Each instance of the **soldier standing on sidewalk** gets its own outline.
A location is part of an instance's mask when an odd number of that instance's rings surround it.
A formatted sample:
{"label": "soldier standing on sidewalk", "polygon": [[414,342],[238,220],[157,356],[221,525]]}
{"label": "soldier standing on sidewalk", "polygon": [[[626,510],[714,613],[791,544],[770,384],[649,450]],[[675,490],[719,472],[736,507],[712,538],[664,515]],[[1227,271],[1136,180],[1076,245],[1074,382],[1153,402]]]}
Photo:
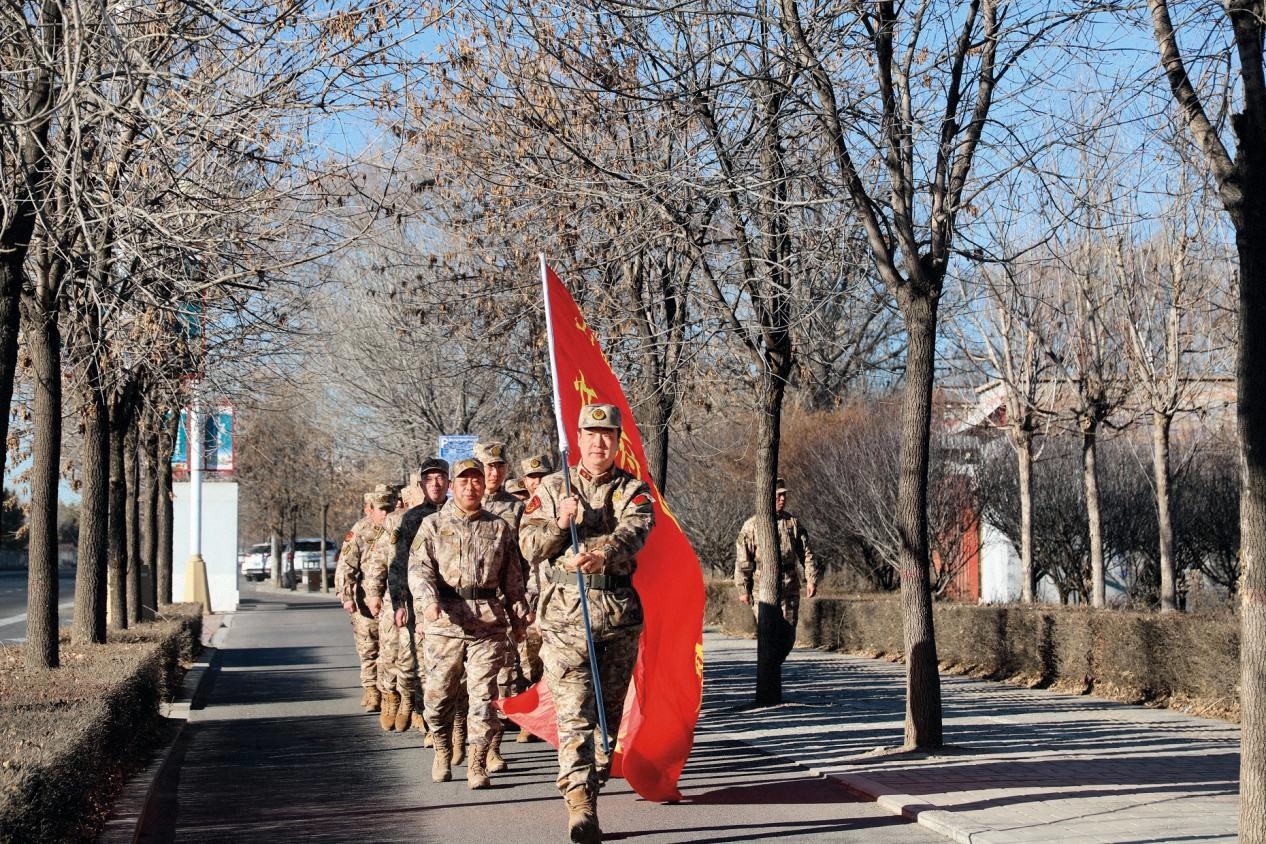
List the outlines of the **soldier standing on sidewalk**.
{"label": "soldier standing on sidewalk", "polygon": [[351,618],[356,648],[361,665],[360,679],[364,688],[361,704],[368,712],[376,712],[380,709],[381,695],[377,687],[377,663],[379,648],[378,627],[367,604],[363,582],[363,561],[381,532],[387,516],[395,507],[395,494],[386,484],[382,484],[364,495],[364,516],[354,524],[345,537],[335,573],[335,590],[344,609]]}
{"label": "soldier standing on sidewalk", "polygon": [[[776,478],[775,503],[780,575],[780,609],[785,622],[785,649],[788,654],[794,645],[798,621],[801,579],[799,568],[803,567],[807,598],[815,597],[819,575],[819,569],[809,545],[807,533],[797,518],[786,510],[787,488],[783,478]],[[758,584],[756,579],[759,574],[757,557],[756,516],[752,516],[742,525],[736,541],[735,584],[739,591],[739,600],[757,610],[752,595]]]}
{"label": "soldier standing on sidewalk", "polygon": [[[540,566],[542,590],[538,606],[545,678],[556,706],[559,739],[559,773],[557,784],[567,803],[570,837],[573,842],[601,841],[596,807],[598,790],[610,774],[610,760],[596,744],[597,715],[576,573],[583,573],[611,744],[618,735],[624,700],[636,660],[643,619],[642,604],[632,582],[637,556],[655,522],[650,487],[614,464],[621,437],[619,408],[605,404],[589,404],[580,409],[577,438],[580,466],[569,469],[573,494],[567,497],[561,472],[543,480],[527,506],[520,528],[520,548],[529,563]],[[580,543],[579,554],[570,554],[570,525],[575,522]]]}
{"label": "soldier standing on sidewalk", "polygon": [[435,754],[431,776],[436,783],[451,780],[452,726],[458,686],[465,671],[468,700],[467,722],[471,744],[467,773],[468,786],[473,789],[489,787],[486,760],[491,741],[503,727],[491,703],[497,696],[497,676],[506,659],[508,633],[518,640],[531,617],[524,596],[520,562],[510,526],[481,507],[485,491],[483,464],[468,458],[453,465],[452,499],[424,521],[411,547],[409,565],[409,586],[413,596],[419,632],[423,634],[427,669],[424,693],[426,720],[433,733]]}

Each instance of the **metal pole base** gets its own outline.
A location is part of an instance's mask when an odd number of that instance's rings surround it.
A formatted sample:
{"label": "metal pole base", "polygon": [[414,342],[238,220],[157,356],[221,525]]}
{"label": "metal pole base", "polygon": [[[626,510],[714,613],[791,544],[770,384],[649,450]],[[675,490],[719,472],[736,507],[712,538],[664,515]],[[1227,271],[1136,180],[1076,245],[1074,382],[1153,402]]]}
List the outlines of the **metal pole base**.
{"label": "metal pole base", "polygon": [[211,613],[209,586],[205,561],[199,553],[189,556],[186,566],[186,574],[183,601],[188,602],[201,603],[204,613]]}

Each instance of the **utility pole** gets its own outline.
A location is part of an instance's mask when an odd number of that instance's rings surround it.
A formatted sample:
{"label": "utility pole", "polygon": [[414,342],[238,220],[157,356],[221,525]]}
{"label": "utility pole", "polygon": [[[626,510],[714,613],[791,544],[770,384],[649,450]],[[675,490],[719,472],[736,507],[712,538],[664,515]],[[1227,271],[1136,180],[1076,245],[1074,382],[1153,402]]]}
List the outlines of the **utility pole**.
{"label": "utility pole", "polygon": [[190,472],[190,552],[187,564],[184,595],[185,602],[199,602],[205,613],[211,611],[206,565],[201,553],[202,533],[202,483],[204,452],[204,436],[199,402],[196,396],[192,399],[187,416],[187,443]]}

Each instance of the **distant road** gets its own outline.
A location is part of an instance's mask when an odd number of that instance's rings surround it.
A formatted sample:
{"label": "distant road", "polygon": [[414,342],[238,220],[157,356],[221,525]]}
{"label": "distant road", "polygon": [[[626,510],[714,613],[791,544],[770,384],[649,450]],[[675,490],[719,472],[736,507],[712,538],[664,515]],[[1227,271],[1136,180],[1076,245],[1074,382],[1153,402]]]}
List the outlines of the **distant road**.
{"label": "distant road", "polygon": [[[10,643],[24,641],[26,633],[27,589],[27,571],[0,571],[0,643]],[[73,570],[62,570],[59,574],[59,604],[61,623],[63,627],[69,626],[72,620],[75,574]]]}

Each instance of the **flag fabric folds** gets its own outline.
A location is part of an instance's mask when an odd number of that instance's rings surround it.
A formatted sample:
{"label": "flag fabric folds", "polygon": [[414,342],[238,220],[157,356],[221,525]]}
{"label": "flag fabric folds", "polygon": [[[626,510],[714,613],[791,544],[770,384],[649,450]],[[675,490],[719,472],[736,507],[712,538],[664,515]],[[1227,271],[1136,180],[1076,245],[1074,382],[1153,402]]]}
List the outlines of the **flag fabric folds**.
{"label": "flag fabric folds", "polygon": [[[621,386],[602,352],[597,337],[560,280],[542,259],[542,271],[553,334],[556,408],[572,453],[576,454],[576,422],[582,405],[599,402],[618,406],[625,422],[616,457],[617,465],[652,486],[656,522],[639,557],[633,583],[642,601],[645,621],[639,644],[639,651],[615,747],[612,774],[624,777],[644,799],[660,802],[682,798],[676,784],[690,752],[701,700],[703,660],[702,627],[705,595],[699,559],[649,474],[643,444]],[[544,680],[521,695],[498,702],[510,719],[557,746],[556,714]]]}

